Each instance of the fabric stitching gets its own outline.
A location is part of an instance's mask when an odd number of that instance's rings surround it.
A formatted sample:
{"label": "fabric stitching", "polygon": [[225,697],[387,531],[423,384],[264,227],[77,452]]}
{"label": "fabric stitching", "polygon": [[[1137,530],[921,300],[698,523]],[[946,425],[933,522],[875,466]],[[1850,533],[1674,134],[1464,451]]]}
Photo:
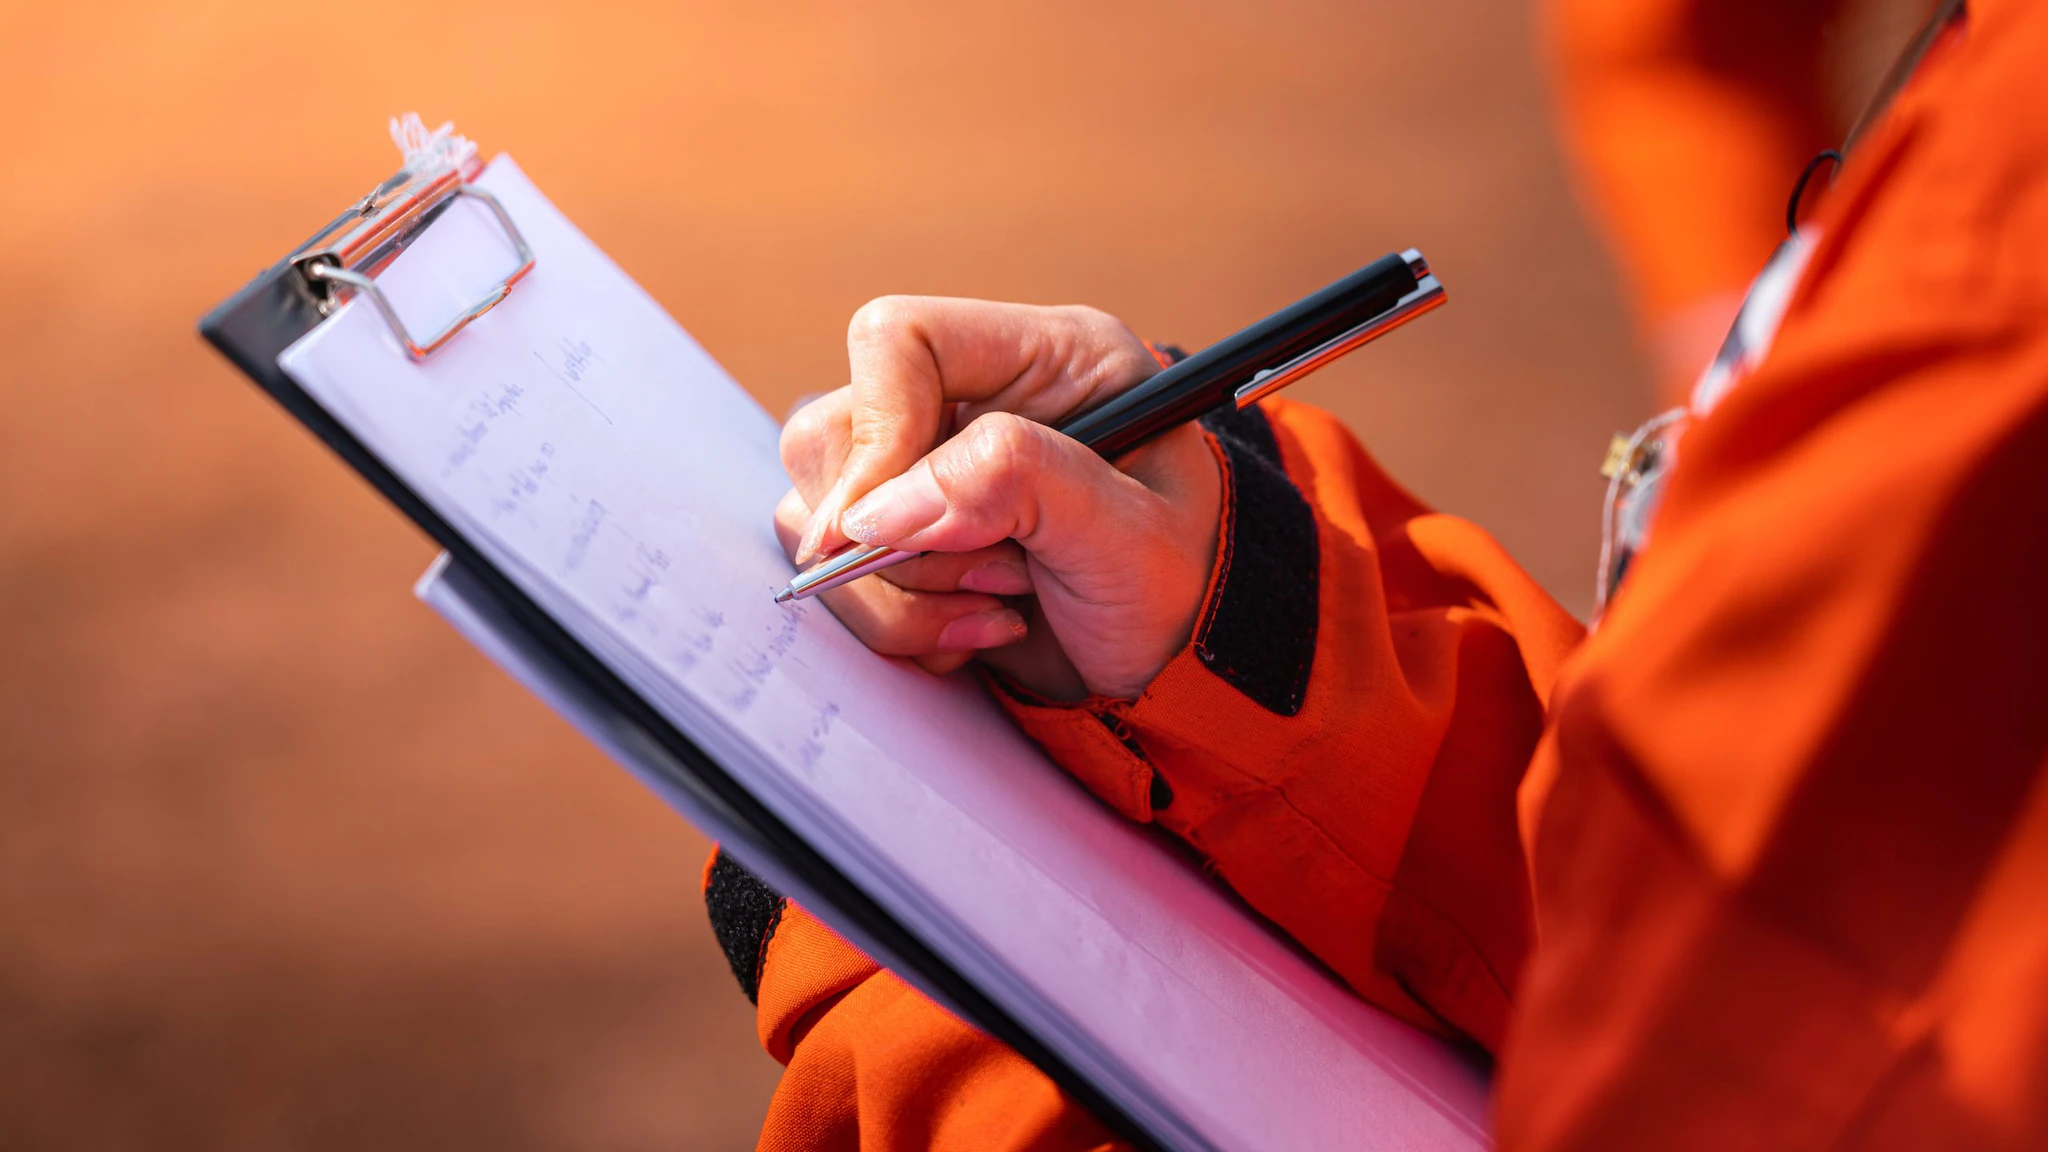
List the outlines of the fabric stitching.
{"label": "fabric stitching", "polygon": [[760,939],[754,973],[754,984],[758,1003],[758,992],[764,975],[769,946],[776,934],[787,908],[787,898],[778,901]]}

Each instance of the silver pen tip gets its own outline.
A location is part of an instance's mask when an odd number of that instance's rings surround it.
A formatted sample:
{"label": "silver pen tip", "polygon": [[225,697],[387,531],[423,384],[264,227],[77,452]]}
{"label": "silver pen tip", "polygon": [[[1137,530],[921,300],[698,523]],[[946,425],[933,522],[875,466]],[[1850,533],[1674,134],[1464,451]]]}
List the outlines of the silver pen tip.
{"label": "silver pen tip", "polygon": [[797,594],[795,587],[789,586],[776,593],[774,597],[774,602],[778,604],[786,603],[795,599]]}

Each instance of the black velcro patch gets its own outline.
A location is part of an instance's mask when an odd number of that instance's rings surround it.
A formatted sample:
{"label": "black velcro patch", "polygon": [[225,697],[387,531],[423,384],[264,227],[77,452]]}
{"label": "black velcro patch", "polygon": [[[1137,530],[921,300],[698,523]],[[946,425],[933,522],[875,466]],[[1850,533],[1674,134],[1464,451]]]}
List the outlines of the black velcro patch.
{"label": "black velcro patch", "polygon": [[713,862],[705,899],[712,927],[732,971],[749,1000],[757,1004],[762,966],[768,944],[780,923],[788,900],[720,849]]}
{"label": "black velcro patch", "polygon": [[1298,713],[1304,701],[1314,657],[1319,615],[1319,544],[1313,510],[1284,470],[1277,439],[1265,414],[1257,406],[1204,416],[1202,425],[1217,437],[1229,460],[1233,479],[1230,532],[1222,544],[1221,587],[1196,632],[1196,651],[1204,665],[1265,709],[1287,717]]}

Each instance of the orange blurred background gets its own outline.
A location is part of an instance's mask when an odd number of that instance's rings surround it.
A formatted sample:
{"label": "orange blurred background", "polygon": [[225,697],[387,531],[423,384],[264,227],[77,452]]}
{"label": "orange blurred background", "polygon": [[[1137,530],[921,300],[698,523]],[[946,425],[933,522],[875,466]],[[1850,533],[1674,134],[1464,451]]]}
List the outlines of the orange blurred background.
{"label": "orange blurred background", "polygon": [[715,949],[695,890],[706,842],[466,646],[408,594],[429,543],[197,339],[196,318],[397,166],[384,118],[410,108],[507,153],[772,409],[844,380],[844,320],[868,296],[912,291],[1100,305],[1152,337],[1198,347],[1391,249],[1422,247],[1451,290],[1452,307],[1300,387],[1338,412],[1425,498],[1487,525],[1574,610],[1589,607],[1605,439],[1652,406],[1611,277],[1570,200],[1546,114],[1530,13],[1520,4],[817,3],[733,4],[277,4],[189,1],[0,8],[0,94],[8,107],[0,201],[0,882],[0,1148],[745,1148],[779,1071],[753,1041],[751,1013]]}

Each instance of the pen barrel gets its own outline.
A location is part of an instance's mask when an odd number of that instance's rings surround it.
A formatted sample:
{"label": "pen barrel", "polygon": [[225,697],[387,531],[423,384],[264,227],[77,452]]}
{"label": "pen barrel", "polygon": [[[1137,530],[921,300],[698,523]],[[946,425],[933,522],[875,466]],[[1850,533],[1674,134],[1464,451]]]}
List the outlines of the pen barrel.
{"label": "pen barrel", "polygon": [[1391,310],[1416,289],[1427,269],[1419,272],[1406,256],[1392,253],[1284,309],[1256,325],[1209,346],[1121,394],[1061,425],[1058,430],[1112,459],[1146,443],[1174,427],[1191,421],[1222,404],[1260,374],[1333,340]]}
{"label": "pen barrel", "polygon": [[920,553],[913,551],[900,551],[879,545],[867,545],[856,542],[848,544],[797,576],[777,598],[778,602],[806,598],[851,582],[864,576],[918,557]]}

